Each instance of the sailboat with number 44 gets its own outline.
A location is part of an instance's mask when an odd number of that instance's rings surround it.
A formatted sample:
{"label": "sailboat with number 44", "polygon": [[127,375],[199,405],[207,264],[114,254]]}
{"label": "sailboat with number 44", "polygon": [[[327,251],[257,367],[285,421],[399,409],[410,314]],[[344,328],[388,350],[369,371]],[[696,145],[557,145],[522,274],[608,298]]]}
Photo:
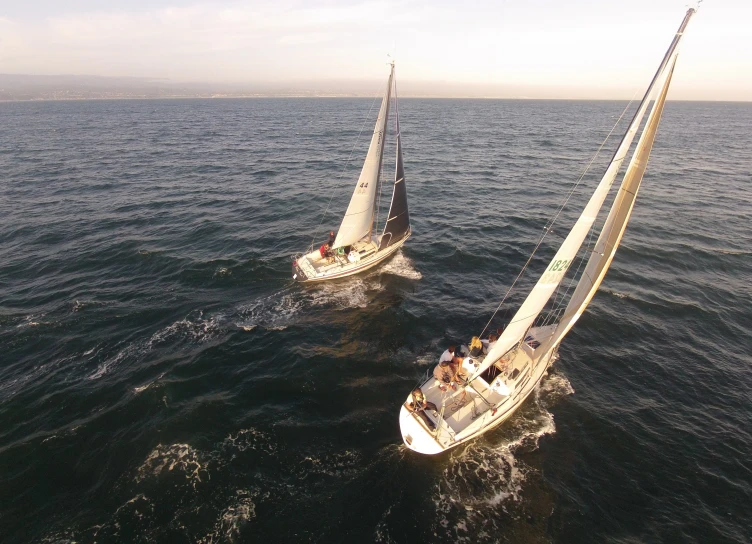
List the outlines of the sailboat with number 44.
{"label": "sailboat with number 44", "polygon": [[[558,355],[557,350],[562,340],[585,310],[604,278],[625,231],[649,159],[677,58],[677,49],[687,25],[695,10],[689,9],[644,96],[606,171],[583,211],[534,287],[495,342],[489,344],[486,355],[453,358],[450,375],[454,376],[454,383],[446,384],[431,376],[414,389],[401,407],[399,418],[402,437],[408,448],[424,454],[437,454],[472,440],[508,419],[534,390]],[[652,101],[652,108],[594,247],[585,252],[589,256],[568,303],[541,320],[543,310],[558,288],[593,226]],[[550,231],[550,224],[541,239]]]}
{"label": "sailboat with number 44", "polygon": [[[337,233],[325,242],[313,243],[306,254],[293,256],[293,279],[302,282],[315,282],[346,277],[370,269],[395,253],[411,235],[403,161],[393,62],[391,68],[387,85],[366,157],[348,207]],[[392,197],[383,230],[379,233],[380,178],[387,136],[388,121],[392,100],[394,108],[394,136],[396,152]]]}

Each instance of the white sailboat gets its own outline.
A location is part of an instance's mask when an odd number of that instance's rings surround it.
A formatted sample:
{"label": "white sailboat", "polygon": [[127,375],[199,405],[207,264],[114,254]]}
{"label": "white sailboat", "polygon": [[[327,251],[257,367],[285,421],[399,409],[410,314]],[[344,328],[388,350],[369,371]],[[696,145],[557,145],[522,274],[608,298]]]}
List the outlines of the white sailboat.
{"label": "white sailboat", "polygon": [[[331,246],[312,244],[306,254],[293,256],[293,279],[302,282],[314,282],[346,277],[371,268],[395,253],[411,235],[403,162],[393,61],[387,85],[366,157],[348,207],[335,238]],[[378,234],[378,215],[380,174],[387,136],[387,124],[392,98],[394,103],[396,157],[391,203],[383,230]]]}
{"label": "white sailboat", "polygon": [[[467,357],[462,360],[463,378],[455,389],[443,386],[432,375],[419,386],[424,398],[417,402],[412,392],[400,409],[399,422],[404,443],[409,449],[426,454],[437,454],[462,444],[497,426],[510,417],[533,391],[557,356],[557,350],[562,340],[584,311],[600,285],[610,265],[629,220],[657,131],[677,57],[677,48],[687,25],[695,10],[689,9],[642,100],[606,171],[582,213],[532,290],[484,358]],[[652,108],[594,248],[590,249],[588,262],[564,311],[555,315],[559,321],[537,327],[537,319],[558,287],[589,233],[618,173],[651,102]]]}

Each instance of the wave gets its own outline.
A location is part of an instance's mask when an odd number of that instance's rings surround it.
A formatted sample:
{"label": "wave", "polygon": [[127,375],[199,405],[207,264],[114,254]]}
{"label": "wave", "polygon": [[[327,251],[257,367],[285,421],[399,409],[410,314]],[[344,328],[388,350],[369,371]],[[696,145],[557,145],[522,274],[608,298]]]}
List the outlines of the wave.
{"label": "wave", "polygon": [[209,479],[208,462],[204,459],[202,454],[187,444],[174,444],[166,446],[159,444],[148,456],[136,472],[135,481],[140,482],[147,478],[160,476],[167,473],[182,474],[194,489],[198,483]]}
{"label": "wave", "polygon": [[114,355],[98,365],[97,369],[87,377],[91,380],[98,379],[109,373],[111,369],[119,365],[124,361],[137,361],[141,360],[154,350],[167,345],[182,341],[191,344],[202,344],[218,336],[224,330],[221,325],[222,315],[205,318],[203,311],[197,311],[195,317],[189,316],[153,333],[148,339],[135,341],[128,344]]}
{"label": "wave", "polygon": [[159,380],[163,378],[166,372],[162,372],[156,379],[141,386],[134,387],[134,394],[138,394],[157,385],[159,382]]}
{"label": "wave", "polygon": [[58,322],[55,321],[43,321],[41,318],[45,316],[45,313],[38,314],[32,314],[25,316],[21,322],[16,325],[16,328],[34,327],[54,325]]}
{"label": "wave", "polygon": [[621,299],[627,299],[632,298],[629,294],[623,293],[616,291],[603,288],[601,290],[614,296]]}
{"label": "wave", "polygon": [[[255,519],[257,503],[270,497],[270,491],[259,487],[241,488],[213,482],[213,478],[218,481],[227,481],[228,466],[240,452],[263,452],[273,459],[277,449],[276,443],[269,435],[254,428],[248,428],[232,433],[208,450],[202,450],[185,443],[159,444],[148,454],[132,475],[132,482],[138,492],[111,512],[103,522],[86,528],[70,528],[49,534],[43,538],[43,542],[65,542],[105,540],[128,541],[135,538],[147,541],[159,541],[172,540],[178,533],[183,540],[186,534],[192,534],[191,541],[206,543],[234,541],[241,536],[244,527]],[[215,512],[216,518],[208,531],[194,524],[198,510]],[[171,493],[163,494],[165,486],[173,488],[173,493],[181,497],[177,504],[169,499]],[[204,493],[208,485],[212,498],[207,500]],[[165,523],[165,513],[173,518]],[[322,460],[322,466],[332,460]]]}
{"label": "wave", "polygon": [[249,450],[265,453],[271,455],[277,452],[277,445],[268,434],[253,428],[243,429],[233,434],[229,434],[224,440],[221,446],[222,451],[230,451],[231,458],[235,456],[235,452],[245,452]]}
{"label": "wave", "polygon": [[232,271],[226,267],[218,267],[215,271],[213,275],[213,278],[222,277],[228,276],[232,274]]}
{"label": "wave", "polygon": [[204,544],[212,544],[216,542],[233,542],[237,538],[241,536],[241,530],[250,521],[256,517],[256,505],[253,499],[258,492],[248,490],[236,490],[237,499],[233,504],[226,507],[215,523],[212,531],[201,539],[197,540],[197,543]]}

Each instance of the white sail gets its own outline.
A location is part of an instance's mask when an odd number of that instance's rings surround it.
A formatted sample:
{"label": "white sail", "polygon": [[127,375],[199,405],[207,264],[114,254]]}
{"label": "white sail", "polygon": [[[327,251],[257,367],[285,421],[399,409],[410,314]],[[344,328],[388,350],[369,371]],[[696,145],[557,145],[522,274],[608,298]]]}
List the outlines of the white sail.
{"label": "white sail", "polygon": [[605,173],[582,213],[545,271],[482,363],[470,379],[470,381],[482,373],[521,341],[560,283],[589,232],[607,196],[627,154],[656,88],[656,84],[666,72],[666,68],[675,56],[675,52],[688,22],[695,10],[689,9],[684,19],[651,82],[626,133],[616,151]]}
{"label": "white sail", "polygon": [[542,310],[561,281],[591,228],[609,192],[628,151],[650,100],[645,100],[639,109],[608,168],[585,208],[547,268],[506,328],[473,377],[480,374],[519,342]]}
{"label": "white sail", "polygon": [[372,230],[374,207],[376,200],[376,194],[383,153],[391,90],[394,71],[393,66],[388,81],[386,92],[382,102],[367,155],[348,207],[334,242],[334,247],[337,248],[353,244],[368,235]]}
{"label": "white sail", "polygon": [[675,56],[660,94],[654,105],[618,192],[592,254],[560,321],[550,338],[545,339],[535,352],[536,355],[544,353],[560,342],[584,311],[600,285],[613,259],[629,220],[648,161],[662,113],[676,60]]}

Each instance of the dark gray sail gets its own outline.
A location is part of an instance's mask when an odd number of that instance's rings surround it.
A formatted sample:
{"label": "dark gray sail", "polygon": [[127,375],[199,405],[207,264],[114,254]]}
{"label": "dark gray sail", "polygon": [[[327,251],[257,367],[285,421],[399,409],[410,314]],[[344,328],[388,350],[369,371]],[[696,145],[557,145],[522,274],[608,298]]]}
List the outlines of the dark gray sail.
{"label": "dark gray sail", "polygon": [[398,110],[395,104],[396,130],[396,140],[397,146],[394,190],[387,220],[381,240],[379,248],[380,250],[400,241],[410,232],[410,226],[405,179],[404,172]]}

